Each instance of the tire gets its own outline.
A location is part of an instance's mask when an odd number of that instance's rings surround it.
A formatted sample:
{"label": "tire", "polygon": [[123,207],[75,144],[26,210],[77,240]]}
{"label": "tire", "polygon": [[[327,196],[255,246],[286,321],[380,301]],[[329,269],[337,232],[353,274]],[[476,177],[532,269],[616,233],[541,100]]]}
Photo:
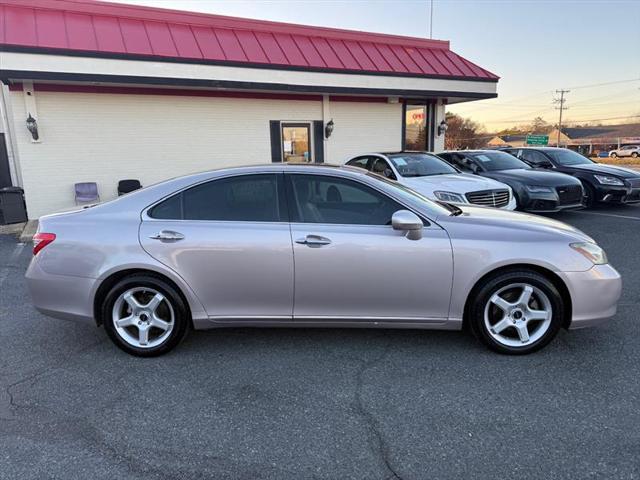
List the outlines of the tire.
{"label": "tire", "polygon": [[616,158],[619,156],[615,153],[611,153],[610,156],[612,158]]}
{"label": "tire", "polygon": [[589,208],[594,206],[596,202],[596,192],[594,188],[589,183],[583,182],[584,192],[585,190],[585,197],[584,204],[586,208]]}
{"label": "tire", "polygon": [[638,158],[640,155],[638,152],[632,152],[631,155],[631,157],[636,158]]}
{"label": "tire", "polygon": [[[468,310],[468,323],[474,335],[491,350],[505,354],[520,355],[532,353],[546,346],[557,334],[563,323],[565,307],[562,297],[552,282],[540,273],[530,270],[517,270],[498,274],[488,279],[474,295]],[[520,302],[526,302],[525,291],[529,291],[530,299],[526,304]],[[509,307],[509,314],[503,307]],[[496,301],[503,306],[497,306]],[[500,301],[494,300],[498,296]]]}
{"label": "tire", "polygon": [[187,306],[181,296],[175,288],[160,277],[149,274],[136,274],[124,278],[114,285],[105,297],[101,310],[103,323],[108,336],[120,349],[134,356],[147,357],[159,356],[170,351],[182,341],[188,332],[191,324]]}

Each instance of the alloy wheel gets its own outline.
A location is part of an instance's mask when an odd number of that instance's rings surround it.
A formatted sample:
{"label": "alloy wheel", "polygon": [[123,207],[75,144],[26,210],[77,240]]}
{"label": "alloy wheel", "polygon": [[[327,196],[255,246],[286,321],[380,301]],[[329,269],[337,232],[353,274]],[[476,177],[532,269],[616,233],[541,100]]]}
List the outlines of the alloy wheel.
{"label": "alloy wheel", "polygon": [[124,291],[115,301],[112,312],[112,321],[118,335],[126,342],[134,347],[146,349],[155,347],[161,344],[170,336],[175,324],[175,315],[172,305],[164,295],[155,289],[144,287],[136,287]]}
{"label": "alloy wheel", "polygon": [[508,347],[522,347],[530,345],[539,340],[549,330],[553,316],[551,302],[546,294],[538,287],[525,283],[512,283],[497,290],[489,299],[484,310],[484,323],[488,333],[496,342]]}

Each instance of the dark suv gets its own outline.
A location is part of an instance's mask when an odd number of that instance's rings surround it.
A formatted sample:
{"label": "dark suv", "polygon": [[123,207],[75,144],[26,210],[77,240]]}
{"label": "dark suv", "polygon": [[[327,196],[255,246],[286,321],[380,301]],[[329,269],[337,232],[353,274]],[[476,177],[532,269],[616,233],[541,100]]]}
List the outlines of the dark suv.
{"label": "dark suv", "polygon": [[574,151],[564,148],[542,147],[522,147],[505,149],[504,151],[508,152],[532,166],[538,168],[544,168],[572,175],[579,179],[582,183],[585,191],[585,205],[590,206],[597,202],[624,203],[640,203],[640,172],[621,167],[595,163],[588,158]]}

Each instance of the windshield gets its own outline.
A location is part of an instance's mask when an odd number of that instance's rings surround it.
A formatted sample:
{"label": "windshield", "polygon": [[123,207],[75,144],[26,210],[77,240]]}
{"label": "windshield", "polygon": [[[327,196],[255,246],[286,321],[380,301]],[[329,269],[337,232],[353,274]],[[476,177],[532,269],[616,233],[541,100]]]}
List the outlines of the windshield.
{"label": "windshield", "polygon": [[560,165],[573,165],[590,164],[595,163],[586,157],[574,151],[567,149],[561,149],[553,150],[549,149],[544,152]]}
{"label": "windshield", "polygon": [[398,172],[403,177],[416,177],[436,175],[447,174],[455,174],[460,172],[441,159],[435,156],[427,154],[415,154],[405,154],[389,155],[388,157]]}
{"label": "windshield", "polygon": [[530,167],[526,164],[512,155],[504,152],[497,151],[493,152],[474,153],[469,155],[477,161],[485,171],[495,171],[515,169],[529,169]]}
{"label": "windshield", "polygon": [[395,193],[402,198],[407,200],[409,202],[415,202],[426,203],[429,208],[434,211],[434,215],[449,215],[453,212],[450,208],[446,208],[438,202],[432,200],[412,189],[396,181],[388,179],[379,175],[368,172],[367,175],[375,179],[384,183],[388,186],[393,188]]}

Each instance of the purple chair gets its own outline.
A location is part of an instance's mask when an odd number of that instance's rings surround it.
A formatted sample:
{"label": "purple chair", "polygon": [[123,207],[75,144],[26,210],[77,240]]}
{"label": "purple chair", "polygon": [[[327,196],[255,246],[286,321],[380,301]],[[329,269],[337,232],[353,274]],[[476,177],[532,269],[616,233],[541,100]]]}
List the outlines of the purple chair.
{"label": "purple chair", "polygon": [[74,185],[75,189],[75,200],[76,204],[90,202],[100,201],[97,185],[95,182],[85,182],[81,183],[77,183]]}

